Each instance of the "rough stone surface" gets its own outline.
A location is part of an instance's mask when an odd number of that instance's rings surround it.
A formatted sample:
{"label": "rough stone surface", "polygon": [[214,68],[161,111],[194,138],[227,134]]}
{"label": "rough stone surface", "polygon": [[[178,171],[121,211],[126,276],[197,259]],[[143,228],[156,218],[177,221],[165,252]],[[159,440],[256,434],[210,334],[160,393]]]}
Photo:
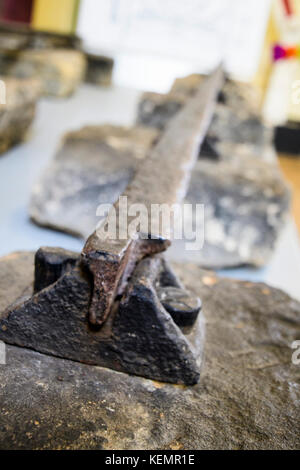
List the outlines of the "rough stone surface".
{"label": "rough stone surface", "polygon": [[85,60],[82,54],[79,50],[81,43],[80,39],[75,36],[50,33],[33,30],[25,26],[19,25],[17,26],[0,24],[0,74],[8,76],[15,76],[23,78],[34,77],[41,80],[43,94],[52,94],[60,96],[70,94],[77,86],[84,76],[85,64]]}
{"label": "rough stone surface", "polygon": [[180,109],[182,108],[186,101],[186,97],[175,93],[166,94],[166,95],[153,92],[147,92],[142,95],[138,108],[137,124],[156,128],[160,130],[164,129],[168,121],[175,116]]}
{"label": "rough stone surface", "polygon": [[[209,144],[210,152],[205,145],[200,151],[199,158],[212,159],[217,159],[229,156],[234,152],[241,150],[248,153],[250,158],[255,155],[263,159],[270,160],[270,148],[272,140],[272,131],[264,126],[261,121],[258,111],[255,112],[246,100],[243,100],[239,93],[239,86],[229,82],[231,86],[226,82],[215,110],[214,116],[206,137],[206,145]],[[183,94],[180,88],[177,92],[176,89],[168,94],[163,94],[148,92],[143,94],[138,107],[137,124],[156,128],[160,130],[164,129],[169,121],[177,114],[192,94]]]}
{"label": "rough stone surface", "polygon": [[72,94],[83,80],[85,75],[86,65],[85,55],[80,51],[69,49],[28,49],[18,53],[17,61],[11,64],[6,71],[8,75],[19,78],[34,78],[40,80],[42,93],[46,95],[51,95],[61,97],[68,96]]}
{"label": "rough stone surface", "polygon": [[[238,110],[246,104],[248,112],[255,114],[257,114],[260,106],[260,99],[259,95],[255,89],[249,86],[249,84],[235,81],[228,79],[225,82],[219,97],[219,102],[223,103],[233,109]],[[200,74],[192,74],[187,76],[176,79],[171,87],[170,94],[175,93],[184,97],[192,96],[199,85],[205,78],[205,76]]]}
{"label": "rough stone surface", "polygon": [[[84,78],[86,82],[97,85],[106,86],[111,85],[114,62],[112,58],[105,56],[86,53],[82,48],[81,40],[77,36],[51,33],[34,30],[24,26],[20,26],[16,27],[2,24],[0,27],[0,74],[7,75],[26,75],[36,72],[37,67],[40,69],[41,65],[37,66],[36,62],[36,54],[31,51],[39,51],[39,57],[44,57],[44,52],[49,55],[49,50],[65,50],[66,60],[69,62],[68,69],[71,69],[71,65],[70,52],[77,51],[79,56],[81,50],[86,60],[86,72]],[[44,65],[43,72],[44,93],[57,95],[57,89],[59,88],[59,96],[71,93],[72,85],[65,83],[59,87],[54,83],[53,73],[48,66],[46,71]],[[59,69],[58,73],[61,77],[60,81],[64,80],[70,82],[70,77],[66,68],[62,71],[61,62],[56,55],[55,59],[56,65]],[[79,64],[80,82],[83,77],[82,64]],[[76,86],[76,72],[72,71],[74,86]],[[49,79],[53,82],[51,86],[48,84]],[[32,55],[34,55],[34,63],[33,63]],[[39,61],[44,60],[39,58]]]}
{"label": "rough stone surface", "polygon": [[[6,449],[263,449],[300,449],[299,411],[300,389],[300,367],[292,364],[291,342],[300,337],[300,304],[282,292],[265,285],[222,279],[193,265],[176,267],[184,283],[202,298],[206,322],[205,358],[200,383],[193,387],[173,386],[93,366],[85,365],[44,355],[25,349],[7,346],[7,366],[0,366],[0,449]],[[30,254],[16,254],[0,261],[0,303],[10,303],[32,282],[33,260]],[[12,273],[16,290],[7,295],[7,276]]]}
{"label": "rough stone surface", "polygon": [[185,246],[186,241],[176,241],[171,248],[169,258],[178,261],[188,261],[195,262],[203,267],[212,268],[232,267],[245,264],[251,264],[255,266],[264,265],[271,256],[275,248],[278,237],[289,213],[290,193],[277,165],[266,162],[254,157],[250,160],[239,155],[233,158],[217,162],[206,160],[198,161],[194,170],[186,200],[194,205],[199,204],[204,204],[204,222],[205,238],[203,248],[198,251],[186,251]]}
{"label": "rough stone surface", "polygon": [[4,152],[11,146],[24,140],[27,132],[35,116],[36,104],[40,94],[39,84],[32,80],[21,81],[16,79],[5,77],[0,77],[0,79],[4,82],[5,86],[6,104],[0,104],[0,153]]}
{"label": "rough stone surface", "polygon": [[38,48],[42,49],[55,48],[64,48],[77,49],[81,47],[81,41],[79,37],[74,35],[69,35],[35,30],[28,27],[28,26],[20,24],[20,23],[16,26],[12,24],[5,23],[1,23],[0,28],[0,51],[19,51],[20,49],[31,48]]}
{"label": "rough stone surface", "polygon": [[[228,149],[221,144],[229,142],[235,144],[246,144],[252,151],[261,153],[265,151],[265,147],[271,144],[272,134],[269,129],[262,124],[260,117],[258,96],[254,89],[248,85],[233,81],[227,79],[220,93],[218,102],[211,125],[208,132],[207,138],[219,155],[227,154],[226,149]],[[203,83],[204,76],[198,74],[194,74],[183,78],[176,79],[169,93],[168,94],[150,93],[144,93],[140,101],[137,118],[138,124],[164,129],[169,120],[176,114],[191,96],[194,96],[196,90],[200,83]],[[199,156],[207,156],[203,149]],[[233,150],[230,147],[229,152]]]}
{"label": "rough stone surface", "polygon": [[133,176],[135,168],[139,160],[143,158],[158,136],[158,131],[140,127],[132,128],[105,125],[87,127],[75,132],[71,132],[65,136],[63,143],[54,160],[34,188],[30,208],[30,215],[36,223],[56,229],[66,231],[86,239],[95,229],[97,224],[101,221],[101,217],[96,215],[96,211],[99,204],[113,204],[124,190]]}

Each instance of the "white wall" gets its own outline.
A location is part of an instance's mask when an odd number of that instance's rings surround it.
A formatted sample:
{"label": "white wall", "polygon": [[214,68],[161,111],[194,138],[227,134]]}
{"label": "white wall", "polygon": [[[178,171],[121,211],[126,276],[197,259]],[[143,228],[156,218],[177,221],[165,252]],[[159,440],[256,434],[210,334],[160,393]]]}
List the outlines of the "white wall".
{"label": "white wall", "polygon": [[260,50],[264,35],[270,0],[117,0],[82,0],[77,33],[82,36],[86,48],[92,51],[109,53],[116,58],[115,79],[116,83],[132,87],[162,91],[167,91],[175,76],[183,75],[197,71],[206,72],[213,68],[220,60],[224,61],[229,72],[239,79],[249,80],[255,72],[258,63]]}

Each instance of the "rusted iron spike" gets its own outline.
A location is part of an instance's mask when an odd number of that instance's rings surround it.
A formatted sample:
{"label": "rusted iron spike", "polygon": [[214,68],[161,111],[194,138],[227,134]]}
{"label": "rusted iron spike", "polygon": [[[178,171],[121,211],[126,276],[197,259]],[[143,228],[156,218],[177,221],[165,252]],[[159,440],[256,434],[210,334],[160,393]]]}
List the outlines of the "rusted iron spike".
{"label": "rusted iron spike", "polygon": [[[127,196],[128,207],[132,204],[142,204],[147,207],[149,217],[151,213],[151,204],[166,204],[170,205],[181,202],[186,194],[192,169],[198,156],[200,147],[207,132],[213,113],[215,104],[224,79],[222,68],[218,67],[200,86],[197,92],[177,115],[172,119],[158,142],[150,151],[148,157],[139,165],[134,178],[127,188],[123,196]],[[90,323],[99,327],[104,323],[110,311],[113,302],[116,296],[123,293],[124,288],[138,261],[146,256],[166,250],[171,241],[162,238],[159,227],[153,229],[153,221],[149,221],[151,233],[147,240],[127,234],[127,238],[112,240],[108,237],[101,236],[95,231],[88,239],[82,251],[82,260],[88,267],[93,276],[94,283],[93,292],[89,313]],[[108,226],[112,218],[121,224],[116,229],[124,229],[119,219],[119,202],[114,205],[115,212],[110,211],[104,224]]]}

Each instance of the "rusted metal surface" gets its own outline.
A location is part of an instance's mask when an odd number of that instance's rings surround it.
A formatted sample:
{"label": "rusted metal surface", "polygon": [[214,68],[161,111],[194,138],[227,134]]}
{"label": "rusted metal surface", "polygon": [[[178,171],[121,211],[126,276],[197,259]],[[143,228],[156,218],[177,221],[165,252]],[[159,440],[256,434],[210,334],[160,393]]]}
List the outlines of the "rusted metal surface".
{"label": "rusted metal surface", "polygon": [[[123,195],[127,197],[128,208],[131,204],[141,204],[148,209],[148,214],[151,214],[151,204],[166,204],[171,205],[182,201],[187,191],[191,173],[212,117],[215,104],[224,79],[221,66],[199,87],[194,97],[190,99],[186,105],[170,122],[161,138],[138,168],[134,178]],[[153,220],[149,221],[148,227],[152,227],[147,239],[142,238],[140,233],[129,234],[123,239],[111,239],[102,235],[95,231],[88,239],[82,253],[82,260],[92,273],[94,282],[93,293],[89,313],[89,319],[92,324],[99,327],[104,323],[108,316],[115,298],[123,292],[128,279],[132,273],[138,261],[146,256],[163,251],[170,245],[170,241],[163,237],[159,226],[153,228]],[[104,224],[109,225],[113,216],[119,223],[119,202],[114,207],[115,213],[110,212]],[[125,228],[120,223],[117,227],[117,233]]]}

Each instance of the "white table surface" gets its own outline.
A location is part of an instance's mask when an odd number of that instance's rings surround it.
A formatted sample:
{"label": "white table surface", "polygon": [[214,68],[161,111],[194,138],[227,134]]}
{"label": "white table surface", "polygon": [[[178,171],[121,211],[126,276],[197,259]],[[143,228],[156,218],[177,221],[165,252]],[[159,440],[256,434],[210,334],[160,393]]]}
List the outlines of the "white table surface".
{"label": "white table surface", "polygon": [[[66,99],[42,99],[38,105],[37,115],[28,138],[26,142],[12,149],[0,157],[0,256],[19,250],[36,250],[41,246],[58,246],[77,251],[81,250],[83,242],[71,236],[36,226],[28,218],[28,206],[32,186],[55,153],[63,134],[68,131],[78,129],[84,125],[107,123],[126,125],[131,125],[134,121],[136,113],[136,106],[140,95],[139,91],[119,87],[103,88],[83,85],[73,97]],[[291,219],[281,236],[276,250],[270,262],[266,267],[259,269],[242,268],[220,271],[221,274],[235,278],[256,281],[262,281],[283,289],[294,297],[300,299],[300,245],[295,225]]]}

